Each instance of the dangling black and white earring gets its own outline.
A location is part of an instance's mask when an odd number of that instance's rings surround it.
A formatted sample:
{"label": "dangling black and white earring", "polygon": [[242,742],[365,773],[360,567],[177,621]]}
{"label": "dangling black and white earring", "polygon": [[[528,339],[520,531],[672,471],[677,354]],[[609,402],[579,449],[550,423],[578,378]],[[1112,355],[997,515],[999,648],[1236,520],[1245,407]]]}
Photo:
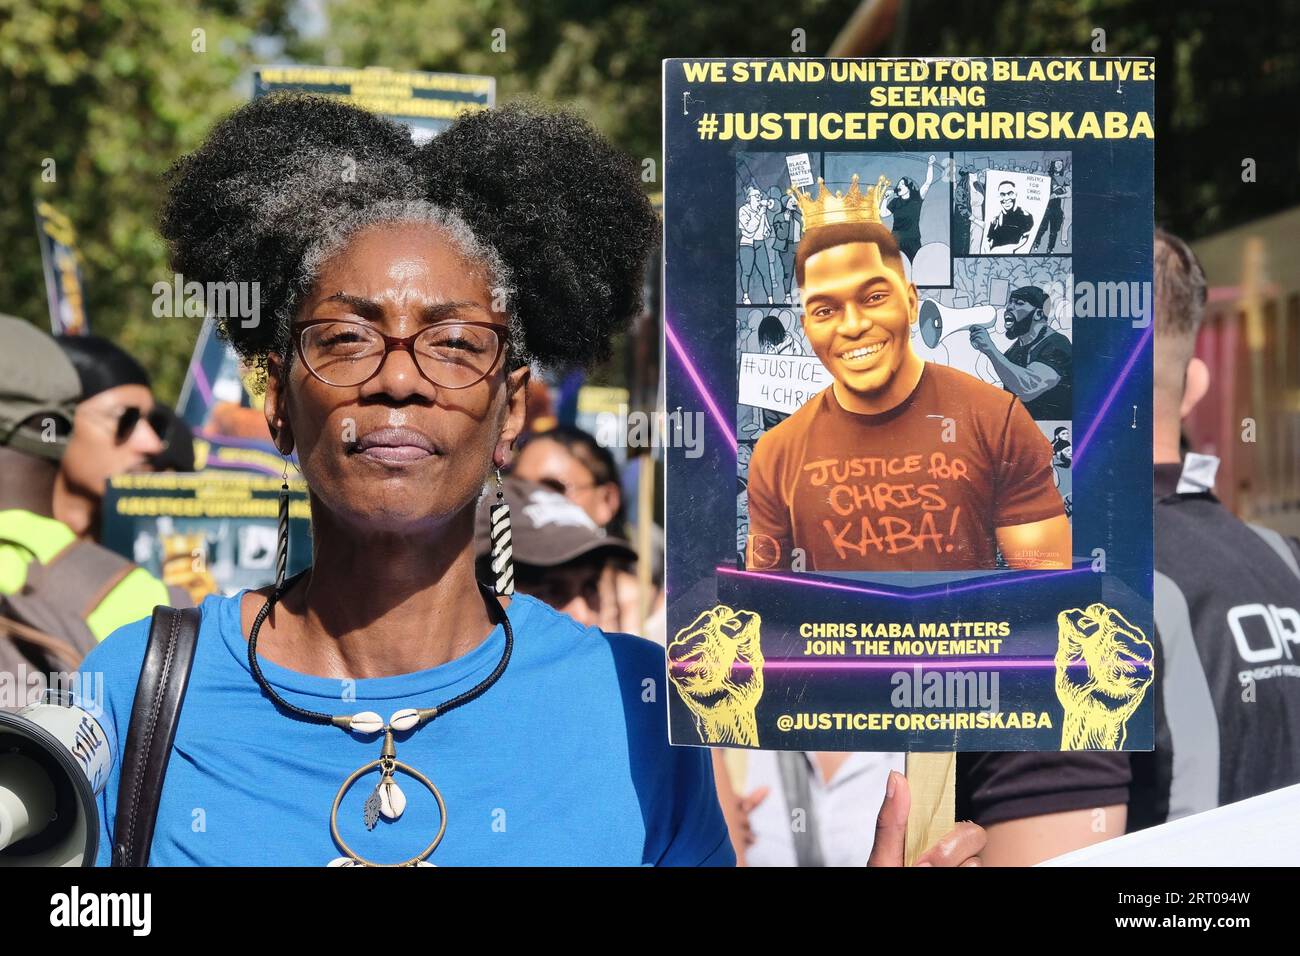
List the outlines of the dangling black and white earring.
{"label": "dangling black and white earring", "polygon": [[500,597],[514,594],[514,577],[511,526],[509,506],[504,495],[501,475],[498,467],[496,471],[496,492],[497,502],[491,506],[489,514],[491,550],[490,556],[491,568],[494,578],[494,593]]}
{"label": "dangling black and white earring", "polygon": [[279,493],[278,530],[275,587],[277,595],[283,590],[287,566],[287,559],[289,540],[288,518],[289,514],[289,489],[287,481],[288,458],[284,462],[284,471],[282,479],[282,486]]}

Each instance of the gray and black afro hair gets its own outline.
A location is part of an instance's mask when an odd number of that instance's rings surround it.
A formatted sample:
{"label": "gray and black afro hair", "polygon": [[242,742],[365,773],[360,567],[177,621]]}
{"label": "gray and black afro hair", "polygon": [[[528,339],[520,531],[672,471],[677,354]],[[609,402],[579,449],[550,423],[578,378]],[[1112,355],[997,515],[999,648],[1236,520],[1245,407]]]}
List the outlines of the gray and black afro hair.
{"label": "gray and black afro hair", "polygon": [[471,260],[481,263],[492,290],[505,292],[514,364],[529,359],[556,366],[588,365],[608,357],[611,337],[641,308],[645,265],[658,237],[658,220],[640,186],[637,166],[576,115],[516,105],[462,115],[430,142],[417,147],[405,126],[328,98],[303,94],[279,94],[252,101],[218,123],[200,149],[178,161],[167,174],[169,191],[160,227],[170,246],[172,267],[188,282],[259,282],[261,322],[249,328],[237,317],[217,319],[219,330],[245,359],[261,367],[272,353],[290,357],[289,325],[302,298],[311,290],[318,267],[362,227],[383,222],[427,221],[441,226]]}

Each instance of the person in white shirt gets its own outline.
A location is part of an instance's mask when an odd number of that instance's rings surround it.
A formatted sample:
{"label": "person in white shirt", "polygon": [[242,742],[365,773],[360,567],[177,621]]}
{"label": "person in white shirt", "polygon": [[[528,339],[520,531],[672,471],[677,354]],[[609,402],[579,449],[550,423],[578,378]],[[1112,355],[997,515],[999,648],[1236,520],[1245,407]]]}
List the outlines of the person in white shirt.
{"label": "person in white shirt", "polygon": [[750,866],[864,866],[872,853],[878,812],[883,802],[890,771],[904,772],[904,753],[752,751],[747,754],[744,792],[749,795],[768,791],[749,811],[748,821],[753,841],[745,850],[745,863]]}

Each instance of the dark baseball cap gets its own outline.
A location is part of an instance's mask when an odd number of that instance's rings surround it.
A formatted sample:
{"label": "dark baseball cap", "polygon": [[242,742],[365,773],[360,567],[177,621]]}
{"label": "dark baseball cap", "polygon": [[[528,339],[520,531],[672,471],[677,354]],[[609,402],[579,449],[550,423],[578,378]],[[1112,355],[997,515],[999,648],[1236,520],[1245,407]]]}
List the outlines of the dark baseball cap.
{"label": "dark baseball cap", "polygon": [[1019,300],[1031,305],[1038,309],[1042,310],[1047,300],[1047,295],[1040,287],[1030,285],[1017,288],[1010,293],[1008,300]]}
{"label": "dark baseball cap", "polygon": [[[592,553],[600,551],[634,560],[637,553],[625,539],[606,534],[581,507],[553,489],[511,476],[504,478],[502,490],[510,509],[513,558],[515,562],[536,567],[555,567]],[[496,502],[495,487],[490,487],[480,502],[476,515],[475,535],[476,551],[481,557],[490,551],[489,510]]]}
{"label": "dark baseball cap", "polygon": [[0,314],[0,444],[31,455],[54,461],[60,460],[66,448],[81,388],[76,369],[51,336],[26,321]]}

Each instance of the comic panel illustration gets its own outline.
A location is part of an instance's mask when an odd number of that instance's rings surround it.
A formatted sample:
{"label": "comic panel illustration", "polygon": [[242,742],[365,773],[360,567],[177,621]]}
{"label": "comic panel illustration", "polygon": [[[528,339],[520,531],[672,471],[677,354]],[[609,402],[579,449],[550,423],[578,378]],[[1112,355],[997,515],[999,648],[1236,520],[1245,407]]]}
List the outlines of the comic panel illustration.
{"label": "comic panel illustration", "polygon": [[954,368],[1017,396],[1051,448],[1052,481],[1062,497],[1067,518],[1072,514],[1071,435],[1073,424],[1073,337],[1070,308],[1073,283],[1070,257],[1001,257],[991,256],[954,260],[952,289],[922,289],[912,347],[927,360]]}
{"label": "comic panel illustration", "polygon": [[[795,253],[804,274],[784,304],[737,309],[737,549],[741,567],[843,573],[1030,569],[1070,565],[1072,385],[1071,259],[1063,255],[1017,256],[998,253],[953,258],[948,239],[959,209],[942,172],[956,168],[948,155],[823,153],[828,194],[804,190],[795,208],[804,237],[830,224],[861,230],[862,243],[835,243],[830,255]],[[763,196],[753,171],[761,167],[772,181],[794,168],[785,156],[756,154],[738,161],[738,190],[747,189],[751,208],[761,215]],[[984,169],[1028,179],[1022,168],[1068,168],[1068,154],[989,154]],[[1023,191],[1033,222],[1044,225],[1049,196]],[[747,257],[738,256],[738,284],[756,290]],[[909,162],[927,169],[921,180],[892,179]],[[916,205],[899,217],[899,200]]]}
{"label": "comic panel illustration", "polygon": [[1034,255],[1069,254],[1072,250],[1072,173],[1070,152],[981,152],[954,152],[950,168],[954,182],[953,226],[954,255]]}
{"label": "comic panel illustration", "polygon": [[794,266],[795,253],[803,232],[803,218],[796,199],[788,193],[792,186],[808,189],[822,175],[820,153],[742,153],[736,157],[737,249],[736,303],[745,305],[790,304],[797,302]]}
{"label": "comic panel illustration", "polygon": [[1069,301],[1073,286],[1069,257],[987,257],[954,260],[952,288],[919,290],[918,320],[912,336],[914,348],[925,360],[951,366],[1018,396],[1035,421],[1072,420],[1072,334]]}
{"label": "comic panel illustration", "polygon": [[855,174],[862,190],[866,190],[883,181],[885,188],[879,207],[880,221],[889,228],[899,248],[912,281],[918,286],[947,286],[950,282],[950,184],[943,174],[948,165],[948,153],[825,153],[826,185],[832,191],[847,191]]}

